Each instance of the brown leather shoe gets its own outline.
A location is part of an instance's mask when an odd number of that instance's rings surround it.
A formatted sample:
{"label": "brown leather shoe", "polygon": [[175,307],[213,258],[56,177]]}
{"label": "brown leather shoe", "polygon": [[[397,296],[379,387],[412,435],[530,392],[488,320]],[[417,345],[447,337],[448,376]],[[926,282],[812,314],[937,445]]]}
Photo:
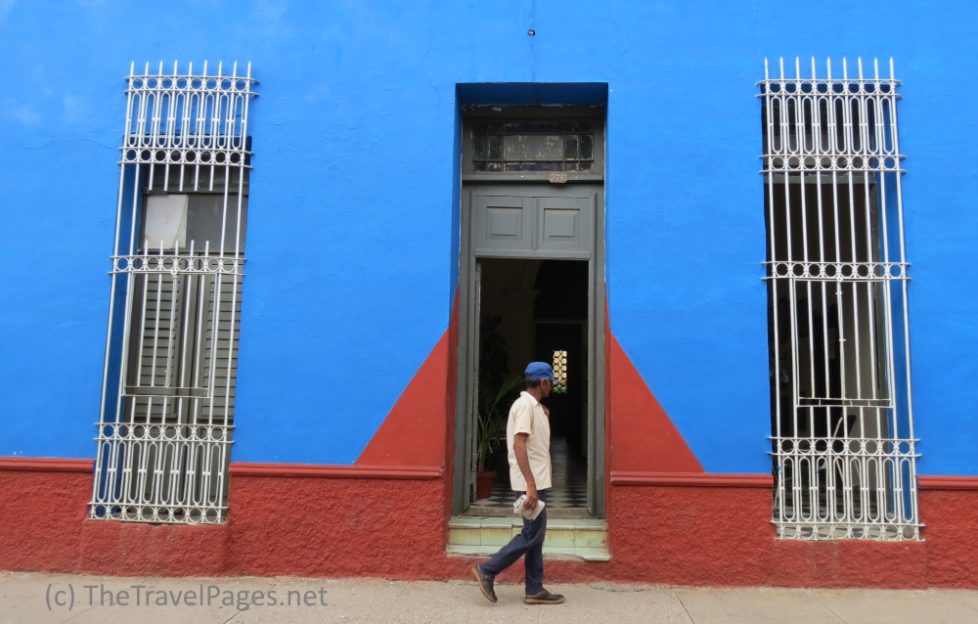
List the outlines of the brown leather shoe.
{"label": "brown leather shoe", "polygon": [[529,604],[543,604],[552,605],[564,603],[564,596],[559,594],[553,594],[544,589],[537,594],[531,595],[526,595],[524,598],[524,603]]}
{"label": "brown leather shoe", "polygon": [[480,590],[486,599],[493,603],[497,603],[497,597],[494,590],[494,578],[481,572],[478,565],[473,565],[471,569],[478,583]]}

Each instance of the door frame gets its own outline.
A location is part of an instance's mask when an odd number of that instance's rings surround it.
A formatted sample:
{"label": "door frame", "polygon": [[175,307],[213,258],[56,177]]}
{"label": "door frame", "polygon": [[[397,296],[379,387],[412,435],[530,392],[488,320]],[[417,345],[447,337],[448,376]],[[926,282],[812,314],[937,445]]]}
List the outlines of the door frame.
{"label": "door frame", "polygon": [[[559,185],[538,181],[500,181],[492,184],[480,179],[474,183],[463,182],[461,199],[458,314],[458,348],[456,359],[455,447],[453,457],[452,514],[461,514],[468,508],[476,474],[470,467],[475,447],[476,431],[474,413],[477,398],[479,325],[481,280],[478,264],[480,258],[536,259],[544,260],[588,260],[588,325],[587,330],[588,364],[588,401],[586,406],[588,462],[588,510],[596,519],[605,517],[605,479],[606,469],[605,446],[605,382],[606,316],[604,187],[603,180],[572,181]],[[542,251],[518,251],[475,254],[473,246],[473,193],[489,191],[530,196],[535,192],[555,193],[563,188],[586,187],[596,191],[591,232],[594,239],[590,258],[582,257],[580,252]]]}

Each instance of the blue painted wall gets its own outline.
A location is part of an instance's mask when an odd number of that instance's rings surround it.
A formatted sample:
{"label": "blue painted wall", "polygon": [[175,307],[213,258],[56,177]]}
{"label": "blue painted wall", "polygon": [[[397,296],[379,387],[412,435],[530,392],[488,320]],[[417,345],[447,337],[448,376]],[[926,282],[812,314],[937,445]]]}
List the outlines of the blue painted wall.
{"label": "blue painted wall", "polygon": [[978,85],[970,79],[978,43],[972,31],[978,8],[967,2],[898,2],[881,9],[845,2],[804,3],[794,12],[779,2],[529,2],[403,3],[171,2],[165,10],[104,2],[13,2],[0,3],[0,55],[6,60],[0,97],[0,178],[4,216],[0,231],[0,455],[91,457],[99,406],[118,175],[116,161],[124,111],[121,79],[131,60],[252,60],[261,83],[250,126],[255,149],[241,341],[235,460],[341,463],[354,461],[447,325],[457,272],[456,84],[488,82],[595,82],[608,84],[607,273],[612,329],[708,471],[765,472],[769,429],[765,306],[763,192],[758,159],[761,150],[760,105],[755,95],[764,56],[895,56],[904,99],[900,107],[908,249],[912,264],[911,309],[915,408],[923,474],[977,474],[978,396],[970,389],[978,372],[978,276],[969,265],[978,243],[978,116],[973,111]]}

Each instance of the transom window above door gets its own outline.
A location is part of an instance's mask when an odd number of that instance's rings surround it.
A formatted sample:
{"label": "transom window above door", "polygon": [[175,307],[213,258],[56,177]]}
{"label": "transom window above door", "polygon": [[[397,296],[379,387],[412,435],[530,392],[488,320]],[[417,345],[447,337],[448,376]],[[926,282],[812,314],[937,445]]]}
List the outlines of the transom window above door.
{"label": "transom window above door", "polygon": [[591,171],[594,167],[594,153],[595,125],[588,121],[546,121],[525,120],[521,121],[483,121],[475,124],[472,130],[473,152],[472,168],[477,172],[564,171]]}
{"label": "transom window above door", "polygon": [[596,106],[565,106],[549,108],[542,111],[531,107],[497,107],[475,106],[466,108],[463,141],[463,174],[468,179],[492,179],[537,180],[553,182],[580,181],[597,181],[603,179],[604,161],[604,108]]}

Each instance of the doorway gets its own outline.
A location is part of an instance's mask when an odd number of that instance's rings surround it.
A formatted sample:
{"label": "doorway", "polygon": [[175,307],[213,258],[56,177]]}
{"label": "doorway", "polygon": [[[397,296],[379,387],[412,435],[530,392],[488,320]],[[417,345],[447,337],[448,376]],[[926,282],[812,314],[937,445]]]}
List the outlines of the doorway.
{"label": "doorway", "polygon": [[484,516],[508,514],[512,503],[505,437],[505,425],[509,407],[522,388],[522,371],[528,361],[543,361],[553,364],[556,380],[551,396],[543,401],[550,411],[553,484],[549,496],[549,508],[571,515],[586,515],[588,506],[588,365],[589,289],[587,260],[548,260],[517,258],[485,258],[477,260],[476,273],[479,277],[479,340],[477,400],[479,425],[477,433],[477,473],[491,474],[492,484],[480,491],[479,482],[467,513]]}

